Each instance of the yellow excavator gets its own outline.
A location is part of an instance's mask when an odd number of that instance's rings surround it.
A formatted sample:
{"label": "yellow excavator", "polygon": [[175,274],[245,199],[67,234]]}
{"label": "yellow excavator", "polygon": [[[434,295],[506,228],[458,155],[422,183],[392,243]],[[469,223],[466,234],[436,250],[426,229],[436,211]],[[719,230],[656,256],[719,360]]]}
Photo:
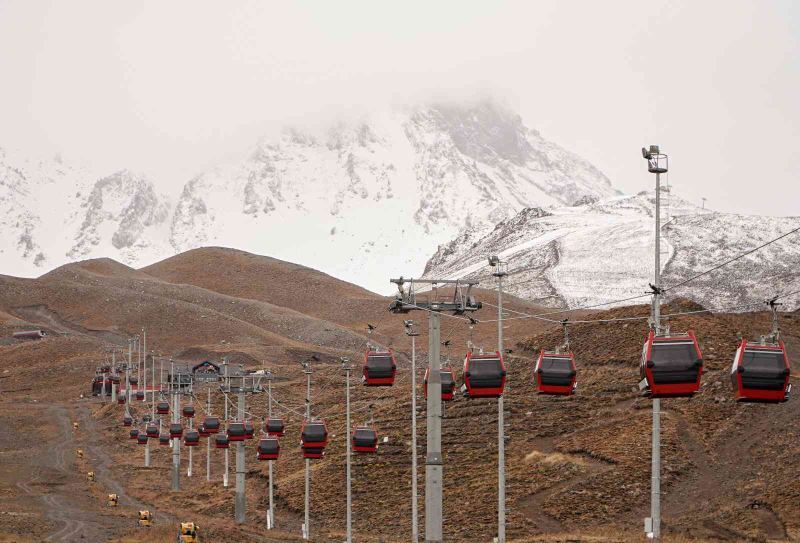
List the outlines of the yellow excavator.
{"label": "yellow excavator", "polygon": [[119,499],[117,494],[109,494],[108,497],[107,501],[107,505],[111,507],[117,507]]}
{"label": "yellow excavator", "polygon": [[199,526],[192,522],[182,522],[180,525],[180,529],[177,540],[177,543],[199,543],[200,539],[198,534],[199,530]]}
{"label": "yellow excavator", "polygon": [[153,517],[152,513],[148,510],[138,511],[138,519],[137,523],[139,527],[151,527],[153,524]]}
{"label": "yellow excavator", "polygon": [[89,482],[94,482],[95,480],[95,474],[93,471],[89,471],[87,474],[87,478]]}

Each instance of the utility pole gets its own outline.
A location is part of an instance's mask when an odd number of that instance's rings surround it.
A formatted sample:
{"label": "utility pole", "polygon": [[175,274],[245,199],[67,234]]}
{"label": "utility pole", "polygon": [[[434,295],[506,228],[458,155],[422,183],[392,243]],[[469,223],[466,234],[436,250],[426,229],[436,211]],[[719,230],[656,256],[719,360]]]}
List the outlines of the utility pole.
{"label": "utility pole", "polygon": [[[175,381],[174,361],[170,360],[170,376],[169,374],[170,393],[172,396],[172,414],[171,419],[173,424],[180,424],[180,397],[177,385]],[[176,492],[180,490],[180,448],[181,442],[180,438],[172,438],[172,456],[173,460],[172,471],[172,491]]]}
{"label": "utility pole", "polygon": [[[308,540],[310,537],[310,459],[305,457],[305,485],[304,510],[303,539]],[[310,421],[311,415],[311,377],[312,371],[308,362],[303,363],[304,369],[303,373],[306,374],[307,385],[306,404],[306,422]]]}
{"label": "utility pole", "polygon": [[351,439],[350,434],[351,430],[350,407],[350,376],[352,369],[349,358],[342,357],[342,365],[346,375],[346,429],[344,433],[346,442],[346,543],[352,543],[352,504],[351,481]]}
{"label": "utility pole", "polygon": [[[500,395],[498,399],[498,535],[497,539],[498,543],[505,543],[506,538],[505,491],[505,455],[504,416],[504,395]],[[493,270],[493,276],[498,278],[498,326],[497,330],[498,342],[498,351],[503,357],[503,295],[502,284],[503,278],[507,273],[504,263],[496,256],[491,256],[488,261]]]}
{"label": "utility pole", "polygon": [[412,435],[411,446],[412,450],[411,459],[411,484],[412,500],[411,505],[412,527],[412,543],[418,543],[419,537],[418,508],[418,498],[417,449],[417,409],[416,402],[417,398],[416,389],[416,350],[415,341],[419,333],[415,328],[415,324],[413,320],[405,320],[404,325],[406,329],[406,334],[411,337],[412,347],[411,370],[411,427]]}
{"label": "utility pole", "polygon": [[[273,483],[273,460],[269,459],[268,462],[268,467],[269,485],[268,494],[269,502],[267,514],[267,529],[273,529],[274,525],[274,506]],[[271,372],[267,372],[266,378],[268,383],[268,422],[272,417],[272,384],[273,376]]]}
{"label": "utility pole", "polygon": [[131,387],[130,380],[130,371],[132,363],[132,340],[133,339],[129,338],[128,343],[128,362],[125,367],[125,377],[126,381],[125,386],[125,394],[126,398],[125,405],[125,417],[131,417],[130,408],[130,404],[131,396],[130,391]]}
{"label": "utility pole", "polygon": [[[655,195],[655,264],[652,311],[651,320],[656,334],[661,333],[660,316],[661,278],[660,265],[660,232],[661,228],[660,215],[660,197],[661,193],[660,174],[668,172],[668,156],[660,151],[658,145],[651,145],[648,149],[642,148],[642,155],[648,162],[648,171],[655,174],[656,178]],[[652,440],[651,463],[651,517],[645,521],[645,527],[648,534],[653,540],[660,540],[661,523],[660,484],[660,471],[661,467],[660,448],[661,429],[660,418],[660,398],[652,398]]]}
{"label": "utility pole", "polygon": [[[407,313],[413,310],[428,310],[429,331],[427,402],[427,442],[426,461],[425,516],[426,543],[440,543],[442,538],[443,465],[441,446],[442,403],[441,398],[440,325],[440,313],[446,311],[455,314],[462,314],[480,309],[481,304],[475,301],[470,289],[478,282],[463,282],[458,280],[406,279],[402,278],[389,280],[398,286],[399,292],[388,310],[397,313]],[[441,284],[454,287],[454,293],[452,299],[438,301],[436,294],[436,286]],[[430,285],[434,290],[434,295],[426,299],[417,299],[414,289],[415,284]],[[404,289],[407,282],[410,290]]]}

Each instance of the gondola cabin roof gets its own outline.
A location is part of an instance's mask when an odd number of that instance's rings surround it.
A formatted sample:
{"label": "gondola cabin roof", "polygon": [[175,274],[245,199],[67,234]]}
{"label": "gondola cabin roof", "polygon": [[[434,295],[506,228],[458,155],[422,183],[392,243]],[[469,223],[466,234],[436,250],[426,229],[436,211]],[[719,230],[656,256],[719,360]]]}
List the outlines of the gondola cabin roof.
{"label": "gondola cabin roof", "polygon": [[762,342],[750,342],[743,340],[737,349],[731,369],[730,375],[735,394],[735,399],[740,402],[752,402],[771,403],[788,401],[792,386],[790,382],[791,366],[783,340],[772,343]]}
{"label": "gondola cabin roof", "polygon": [[542,350],[534,367],[533,380],[538,393],[549,395],[571,395],[574,391],[577,384],[577,371],[574,360],[573,352],[563,353]]}
{"label": "gondola cabin roof", "polygon": [[464,388],[465,396],[472,398],[483,397],[498,397],[502,395],[506,381],[506,372],[502,356],[499,352],[488,354],[476,354],[471,352],[466,355],[464,365]]}
{"label": "gondola cabin roof", "polygon": [[651,330],[644,345],[640,367],[640,373],[646,384],[646,389],[651,397],[663,397],[690,396],[699,390],[703,366],[702,354],[694,332],[690,329],[686,334],[657,335]]}
{"label": "gondola cabin roof", "polygon": [[396,360],[393,351],[366,351],[363,369],[363,376],[362,381],[365,386],[392,386],[394,382],[396,374]]}

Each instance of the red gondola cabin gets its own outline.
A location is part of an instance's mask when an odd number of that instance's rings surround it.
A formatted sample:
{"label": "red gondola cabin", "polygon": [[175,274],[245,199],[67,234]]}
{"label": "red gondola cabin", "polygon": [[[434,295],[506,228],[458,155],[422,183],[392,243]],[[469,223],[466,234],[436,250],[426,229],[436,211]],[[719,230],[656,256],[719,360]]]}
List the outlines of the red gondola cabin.
{"label": "red gondola cabin", "polygon": [[199,445],[200,437],[199,432],[193,429],[189,429],[186,433],[184,437],[184,445],[188,447],[193,447]]}
{"label": "red gondola cabin", "polygon": [[269,436],[276,437],[283,437],[285,433],[285,424],[281,418],[268,418],[266,425],[266,431]]}
{"label": "red gondola cabin", "polygon": [[467,353],[464,364],[464,395],[471,398],[484,397],[489,397],[493,398],[500,397],[503,393],[506,381],[506,372],[502,357],[499,351],[491,354],[481,354]]}
{"label": "red gondola cabin", "polygon": [[159,438],[159,445],[162,446],[168,446],[172,443],[168,435],[159,435],[158,440]]}
{"label": "red gondola cabin", "polygon": [[146,433],[149,438],[158,438],[160,433],[159,430],[158,426],[152,425],[148,425],[146,428]]}
{"label": "red gondola cabin", "polygon": [[169,434],[171,439],[181,439],[183,435],[183,426],[179,423],[172,423],[169,427]]}
{"label": "red gondola cabin", "polygon": [[229,445],[230,441],[227,434],[222,433],[215,436],[215,448],[222,449],[229,449]]}
{"label": "red gondola cabin", "polygon": [[206,432],[210,434],[218,434],[220,429],[220,423],[219,418],[207,416],[204,420],[202,424]]}
{"label": "red gondola cabin", "polygon": [[365,352],[365,358],[362,381],[365,386],[392,386],[394,382],[396,373],[396,362],[394,354],[391,350],[386,352],[370,351]]}
{"label": "red gondola cabin", "polygon": [[[454,399],[455,394],[456,382],[453,370],[449,368],[440,368],[441,390],[441,401],[450,401]],[[424,389],[424,397],[427,398],[428,392],[428,387],[429,367],[425,373],[423,390]]]}
{"label": "red gondola cabin", "polygon": [[146,433],[140,432],[137,436],[137,443],[140,445],[146,445],[148,442],[148,436]]}
{"label": "red gondola cabin", "polygon": [[233,422],[229,424],[227,432],[228,439],[232,442],[244,441],[247,439],[245,426],[243,422]]}
{"label": "red gondola cabin", "polygon": [[139,435],[139,430],[134,428],[129,431],[129,439],[132,440],[137,440],[137,439]]}
{"label": "red gondola cabin", "polygon": [[182,416],[185,418],[193,418],[195,414],[195,408],[191,405],[187,405],[182,408]]}
{"label": "red gondola cabin", "polygon": [[279,457],[280,447],[278,439],[274,437],[260,438],[257,449],[258,460],[277,460]]}
{"label": "red gondola cabin", "polygon": [[694,332],[690,330],[685,334],[663,335],[658,336],[651,330],[643,348],[640,369],[640,374],[646,385],[646,390],[651,397],[667,397],[690,396],[699,390],[703,368],[703,361],[701,352]]}
{"label": "red gondola cabin", "polygon": [[165,401],[163,401],[156,404],[156,413],[160,415],[164,415],[169,414],[169,403]]}
{"label": "red gondola cabin", "polygon": [[577,373],[573,353],[563,353],[549,352],[542,350],[538,358],[534,370],[533,379],[537,392],[541,394],[552,395],[572,395],[577,385],[576,377]]}
{"label": "red gondola cabin", "polygon": [[328,442],[328,432],[324,421],[309,421],[305,420],[301,429],[301,447],[303,450],[304,458],[322,458],[324,450]]}
{"label": "red gondola cabin", "polygon": [[772,343],[750,342],[743,340],[737,350],[733,362],[730,375],[735,394],[735,400],[743,402],[759,402],[770,403],[787,401],[791,392],[790,375],[790,364],[783,341]]}
{"label": "red gondola cabin", "polygon": [[352,435],[352,443],[353,451],[357,453],[373,453],[377,452],[378,444],[378,438],[377,431],[373,428],[369,426],[359,426],[354,429]]}

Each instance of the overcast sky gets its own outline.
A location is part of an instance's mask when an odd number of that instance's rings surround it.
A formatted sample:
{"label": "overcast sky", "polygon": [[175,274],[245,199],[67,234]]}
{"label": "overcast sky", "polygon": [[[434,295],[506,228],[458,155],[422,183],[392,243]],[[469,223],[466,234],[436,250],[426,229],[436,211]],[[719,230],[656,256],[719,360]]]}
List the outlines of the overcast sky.
{"label": "overcast sky", "polygon": [[435,99],[444,100],[491,94],[513,106],[528,126],[595,163],[620,189],[631,193],[651,186],[639,148],[657,142],[670,156],[670,181],[677,192],[694,201],[707,196],[708,206],[722,211],[800,216],[800,98],[800,1],[585,1],[321,2],[77,1],[0,0],[0,145],[89,161],[100,169],[129,167],[151,173],[163,183],[177,185],[213,162],[248,151],[256,139],[288,122],[317,122],[370,109]]}

